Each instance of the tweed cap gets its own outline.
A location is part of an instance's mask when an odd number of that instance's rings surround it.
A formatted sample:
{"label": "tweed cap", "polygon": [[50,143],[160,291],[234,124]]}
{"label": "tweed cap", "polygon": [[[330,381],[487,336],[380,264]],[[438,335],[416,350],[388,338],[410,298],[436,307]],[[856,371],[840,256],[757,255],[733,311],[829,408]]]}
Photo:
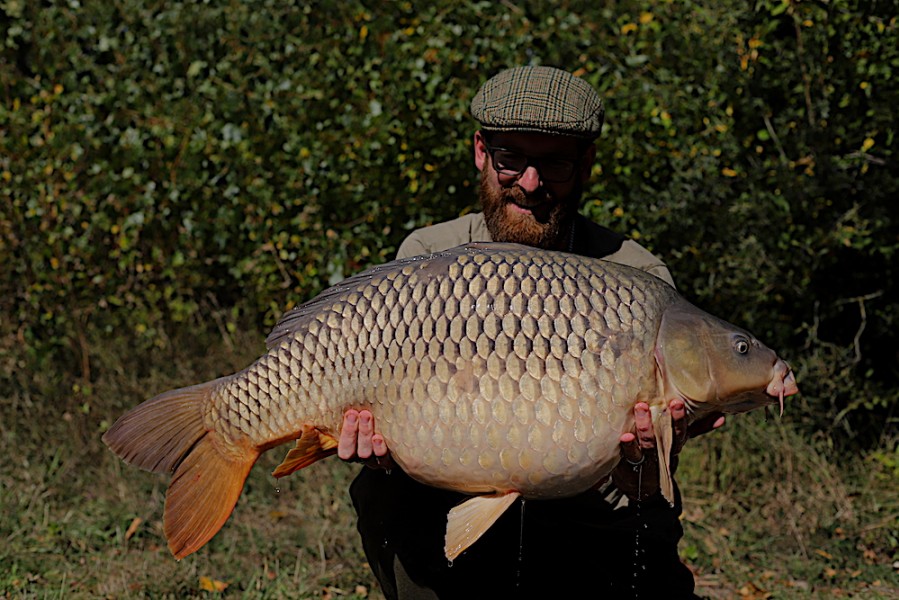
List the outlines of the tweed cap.
{"label": "tweed cap", "polygon": [[485,82],[471,101],[471,113],[485,131],[517,131],[536,132],[570,136],[591,141],[599,136],[603,122],[604,108],[600,96],[592,86],[582,79],[562,70],[545,66],[525,66],[504,70]]}

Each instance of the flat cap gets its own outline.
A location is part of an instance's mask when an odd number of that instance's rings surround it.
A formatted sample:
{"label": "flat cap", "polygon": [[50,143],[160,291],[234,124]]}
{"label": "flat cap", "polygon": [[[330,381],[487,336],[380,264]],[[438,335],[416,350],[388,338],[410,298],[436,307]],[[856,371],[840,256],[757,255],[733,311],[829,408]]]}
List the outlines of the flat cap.
{"label": "flat cap", "polygon": [[560,69],[544,66],[525,66],[504,70],[485,82],[471,101],[471,113],[485,131],[518,131],[537,132],[570,136],[582,139],[593,140],[600,135],[604,114],[604,108],[600,96],[592,86],[582,79]]}

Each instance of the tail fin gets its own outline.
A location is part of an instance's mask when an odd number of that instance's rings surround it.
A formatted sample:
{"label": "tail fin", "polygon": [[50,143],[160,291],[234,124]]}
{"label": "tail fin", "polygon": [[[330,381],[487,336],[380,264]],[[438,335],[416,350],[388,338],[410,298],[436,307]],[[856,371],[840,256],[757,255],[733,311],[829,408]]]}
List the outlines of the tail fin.
{"label": "tail fin", "polygon": [[196,551],[211,539],[225,523],[233,510],[251,468],[260,454],[257,448],[230,444],[205,427],[204,411],[216,386],[221,380],[166,392],[141,404],[120,418],[103,436],[103,441],[123,460],[148,471],[175,473],[166,495],[164,529],[170,550],[178,560]]}

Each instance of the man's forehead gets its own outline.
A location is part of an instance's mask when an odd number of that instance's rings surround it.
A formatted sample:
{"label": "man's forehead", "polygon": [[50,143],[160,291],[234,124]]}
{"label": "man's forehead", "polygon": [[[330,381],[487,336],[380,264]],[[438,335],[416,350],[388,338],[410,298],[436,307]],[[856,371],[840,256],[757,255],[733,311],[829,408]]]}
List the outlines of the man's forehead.
{"label": "man's forehead", "polygon": [[514,132],[504,131],[491,133],[489,137],[491,145],[515,150],[528,155],[535,156],[553,155],[578,156],[582,142],[572,137],[568,136],[531,132]]}

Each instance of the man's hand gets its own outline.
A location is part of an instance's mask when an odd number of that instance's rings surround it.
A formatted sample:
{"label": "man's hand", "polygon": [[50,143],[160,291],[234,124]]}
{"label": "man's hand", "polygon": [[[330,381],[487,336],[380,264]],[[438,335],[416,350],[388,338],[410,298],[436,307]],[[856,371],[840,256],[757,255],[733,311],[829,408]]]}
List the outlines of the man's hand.
{"label": "man's hand", "polygon": [[[645,500],[659,491],[659,472],[658,455],[655,449],[655,438],[649,406],[641,401],[634,408],[636,434],[628,432],[621,435],[620,444],[622,459],[612,473],[612,478],[616,486],[632,500],[639,501]],[[723,415],[713,414],[692,424],[688,429],[686,425],[686,410],[683,400],[675,399],[669,404],[674,436],[670,460],[672,475],[676,469],[678,455],[688,438],[703,434],[723,426],[725,420]]]}
{"label": "man's hand", "polygon": [[353,408],[345,412],[338,444],[338,456],[344,460],[353,460],[363,462],[369,467],[389,469],[393,466],[393,462],[389,455],[389,451],[382,435],[374,432],[374,421],[372,413],[367,410],[358,411]]}

